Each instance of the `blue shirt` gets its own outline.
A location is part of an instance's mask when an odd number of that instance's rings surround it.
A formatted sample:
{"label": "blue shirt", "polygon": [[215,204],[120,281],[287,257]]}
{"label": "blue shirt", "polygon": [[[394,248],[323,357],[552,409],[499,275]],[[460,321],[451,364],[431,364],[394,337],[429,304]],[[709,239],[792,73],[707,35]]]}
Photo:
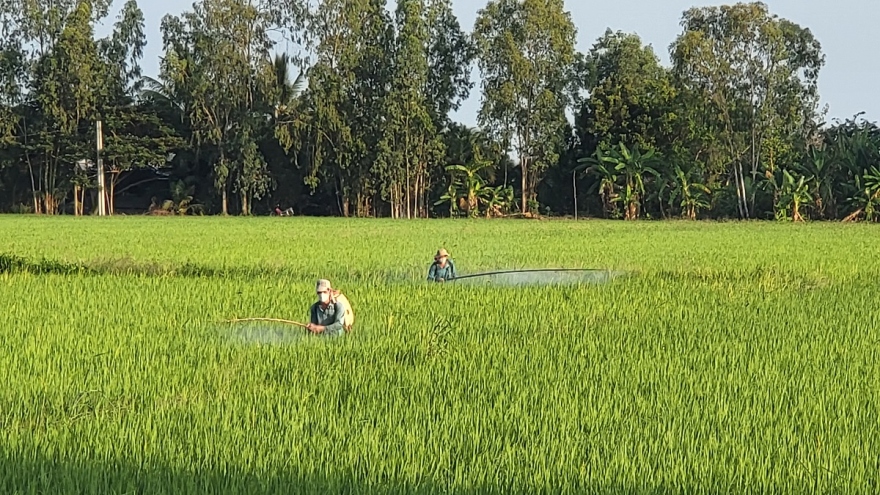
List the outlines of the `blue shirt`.
{"label": "blue shirt", "polygon": [[333,336],[341,336],[344,332],[343,322],[344,308],[339,302],[332,302],[324,309],[320,302],[316,302],[311,306],[310,313],[310,321],[314,324],[325,326],[325,331],[318,335]]}
{"label": "blue shirt", "polygon": [[429,269],[427,280],[432,281],[439,282],[440,279],[447,280],[451,280],[456,277],[456,273],[453,261],[451,259],[447,259],[446,265],[441,268],[439,261],[433,262]]}

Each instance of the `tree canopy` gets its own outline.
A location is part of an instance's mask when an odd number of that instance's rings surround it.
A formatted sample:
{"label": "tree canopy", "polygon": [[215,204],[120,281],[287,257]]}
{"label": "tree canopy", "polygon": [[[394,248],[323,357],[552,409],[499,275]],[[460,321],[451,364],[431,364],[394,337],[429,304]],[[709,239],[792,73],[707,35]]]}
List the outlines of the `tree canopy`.
{"label": "tree canopy", "polygon": [[[11,0],[0,2],[0,211],[91,215],[100,201],[97,163],[103,163],[109,213],[198,214],[266,214],[290,210],[299,215],[387,216],[396,218],[554,214],[628,219],[661,218],[725,218],[869,221],[880,220],[880,128],[862,115],[828,123],[820,106],[818,77],[826,61],[821,45],[808,28],[778,16],[761,2],[693,8],[681,13],[681,31],[669,44],[669,67],[635,34],[607,29],[584,54],[576,47],[577,28],[562,0],[487,0],[470,30],[457,20],[449,0],[398,0],[390,11],[383,0],[197,0],[183,14],[163,18],[159,74],[144,74],[141,67],[147,41],[144,17],[136,0],[113,6],[111,0]],[[480,100],[477,127],[455,122],[452,115],[468,97]],[[110,35],[99,39],[94,27],[117,11]],[[98,157],[98,121],[103,149]]]}

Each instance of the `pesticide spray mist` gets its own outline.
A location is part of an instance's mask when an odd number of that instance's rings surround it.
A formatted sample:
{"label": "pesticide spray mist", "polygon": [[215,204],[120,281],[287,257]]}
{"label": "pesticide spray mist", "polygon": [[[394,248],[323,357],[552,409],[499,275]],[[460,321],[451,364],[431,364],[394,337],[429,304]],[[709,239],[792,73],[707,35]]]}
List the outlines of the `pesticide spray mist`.
{"label": "pesticide spray mist", "polygon": [[621,271],[588,269],[520,269],[483,273],[462,276],[454,280],[456,283],[467,284],[486,284],[508,286],[545,285],[605,284],[625,274]]}
{"label": "pesticide spray mist", "polygon": [[268,324],[264,323],[259,323],[248,322],[244,323],[235,323],[225,325],[223,332],[225,337],[232,343],[246,344],[273,344],[273,345],[294,343],[304,341],[310,337],[306,330],[288,325],[273,323]]}

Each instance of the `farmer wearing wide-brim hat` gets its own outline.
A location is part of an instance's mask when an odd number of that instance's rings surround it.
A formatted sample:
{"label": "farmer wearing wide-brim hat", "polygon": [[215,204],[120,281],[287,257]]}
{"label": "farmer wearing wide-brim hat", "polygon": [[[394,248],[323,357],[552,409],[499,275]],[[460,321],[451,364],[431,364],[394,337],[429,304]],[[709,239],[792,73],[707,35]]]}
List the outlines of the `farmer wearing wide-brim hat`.
{"label": "farmer wearing wide-brim hat", "polygon": [[441,248],[436,254],[433,262],[430,267],[427,279],[430,281],[439,282],[443,282],[447,280],[451,280],[456,277],[456,273],[453,261],[449,259],[449,255],[446,250]]}

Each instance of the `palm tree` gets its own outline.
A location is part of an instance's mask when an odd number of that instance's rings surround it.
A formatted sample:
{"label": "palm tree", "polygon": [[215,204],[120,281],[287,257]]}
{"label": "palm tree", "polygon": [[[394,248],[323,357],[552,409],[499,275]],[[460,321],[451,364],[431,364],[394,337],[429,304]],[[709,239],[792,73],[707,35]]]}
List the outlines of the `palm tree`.
{"label": "palm tree", "polygon": [[273,63],[273,88],[275,99],[273,111],[276,121],[280,119],[282,115],[289,115],[298,105],[301,97],[306,87],[306,79],[305,72],[300,72],[292,82],[290,76],[290,60],[288,54],[281,54],[275,56]]}

